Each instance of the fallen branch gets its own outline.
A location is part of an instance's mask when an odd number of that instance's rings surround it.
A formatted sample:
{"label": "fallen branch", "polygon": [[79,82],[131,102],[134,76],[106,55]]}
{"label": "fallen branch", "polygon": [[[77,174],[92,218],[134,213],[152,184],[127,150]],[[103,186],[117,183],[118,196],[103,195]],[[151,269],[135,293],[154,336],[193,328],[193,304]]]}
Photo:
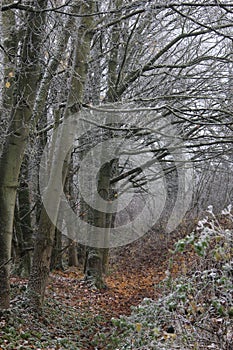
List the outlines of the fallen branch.
{"label": "fallen branch", "polygon": [[0,266],[0,269],[9,263],[12,259],[12,256],[11,258]]}

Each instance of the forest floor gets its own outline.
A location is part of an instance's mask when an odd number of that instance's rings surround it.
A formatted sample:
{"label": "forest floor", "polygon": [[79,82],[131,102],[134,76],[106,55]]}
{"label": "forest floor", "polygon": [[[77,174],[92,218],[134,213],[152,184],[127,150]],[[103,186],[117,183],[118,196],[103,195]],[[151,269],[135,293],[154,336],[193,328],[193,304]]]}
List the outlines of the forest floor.
{"label": "forest floor", "polygon": [[[177,237],[173,236],[167,237],[162,236],[155,237],[151,236],[128,246],[112,251],[109,272],[106,278],[107,288],[100,291],[89,287],[83,279],[83,274],[79,268],[68,268],[63,271],[52,272],[46,294],[46,303],[42,314],[31,314],[24,306],[24,292],[26,288],[27,280],[15,276],[11,277],[12,295],[12,307],[8,314],[0,317],[0,349],[65,349],[86,350],[117,349],[116,335],[112,333],[112,318],[118,318],[122,315],[130,315],[131,307],[137,305],[145,298],[157,299],[160,290],[156,286],[164,279],[170,262],[171,250]],[[186,264],[192,261],[192,255],[178,255],[173,263],[172,271],[175,276],[180,272],[185,258]]]}

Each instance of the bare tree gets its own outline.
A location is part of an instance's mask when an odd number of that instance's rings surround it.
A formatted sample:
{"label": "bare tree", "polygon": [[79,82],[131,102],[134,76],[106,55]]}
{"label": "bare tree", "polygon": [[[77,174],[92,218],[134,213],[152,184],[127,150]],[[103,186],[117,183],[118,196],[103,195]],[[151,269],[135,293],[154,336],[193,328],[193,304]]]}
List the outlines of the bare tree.
{"label": "bare tree", "polygon": [[[1,175],[0,186],[0,224],[1,228],[0,239],[0,264],[1,268],[0,273],[0,308],[9,308],[9,262],[11,254],[11,245],[15,203],[17,186],[20,169],[30,129],[29,128],[32,115],[32,111],[37,89],[37,84],[40,74],[41,69],[39,64],[41,47],[43,40],[43,34],[46,13],[42,11],[47,6],[47,1],[41,0],[36,3],[37,15],[30,13],[26,13],[23,19],[24,23],[23,28],[23,22],[17,23],[15,15],[10,11],[9,18],[6,12],[3,15],[3,31],[4,35],[3,40],[6,74],[5,92],[3,95],[3,108],[2,113],[7,113],[9,117],[9,124],[0,160],[0,171]],[[7,2],[6,7],[11,5]],[[13,83],[11,81],[14,76]],[[17,37],[15,34],[16,29]]]}
{"label": "bare tree", "polygon": [[[186,152],[190,163],[199,165],[208,161],[214,169],[217,156],[221,165],[232,160],[232,15],[233,5],[229,2],[170,2],[109,0],[104,2],[91,1],[83,2],[62,0],[57,2],[44,0],[13,2],[3,1],[1,9],[2,17],[1,67],[4,90],[1,95],[1,118],[0,129],[5,141],[1,144],[0,177],[0,308],[9,307],[9,268],[14,212],[19,175],[29,135],[36,138],[45,135],[51,150],[48,165],[51,170],[50,183],[57,177],[52,166],[57,160],[58,153],[62,151],[61,138],[55,126],[62,124],[63,129],[71,116],[85,110],[94,117],[85,122],[89,125],[89,143],[85,147],[83,134],[78,140],[79,152],[84,154],[94,145],[107,139],[113,139],[123,135],[127,139],[138,141],[136,147],[126,151],[128,159],[136,153],[138,165],[114,158],[100,170],[97,181],[99,193],[104,192],[103,198],[107,201],[117,194],[113,191],[124,179],[124,186],[143,187],[143,171],[157,161],[163,164],[163,174],[176,171],[168,148],[173,143],[173,152],[181,153],[181,145]],[[43,305],[45,287],[48,276],[55,226],[42,206],[36,237],[33,266],[28,288],[32,305],[36,307]],[[87,274],[96,274],[100,286],[104,284],[103,277],[109,250],[94,249],[87,254],[86,269]],[[103,225],[106,229],[106,241],[115,215],[100,214],[91,208],[88,220],[97,227]],[[108,115],[117,110],[125,116],[125,121],[117,124],[110,122],[108,118],[100,123],[95,117],[96,113]],[[165,141],[161,137],[170,131],[162,120],[168,120],[171,128],[176,128],[177,133]],[[65,182],[70,156],[68,153],[63,168],[63,182]],[[59,198],[55,204],[55,215],[60,207]],[[155,181],[155,177],[145,179],[147,184]],[[80,214],[86,203],[82,203],[77,210]],[[144,159],[145,153],[151,156],[150,161]],[[158,127],[154,127],[155,116],[159,122]],[[149,122],[146,115],[152,116]],[[230,164],[227,172],[232,170]],[[79,165],[74,163],[74,169]]]}

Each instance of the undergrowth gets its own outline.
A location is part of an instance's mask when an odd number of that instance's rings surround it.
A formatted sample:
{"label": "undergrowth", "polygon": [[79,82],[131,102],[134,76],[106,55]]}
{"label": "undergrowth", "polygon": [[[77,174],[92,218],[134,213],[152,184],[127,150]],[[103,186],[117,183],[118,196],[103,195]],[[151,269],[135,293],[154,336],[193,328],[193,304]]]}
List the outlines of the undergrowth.
{"label": "undergrowth", "polygon": [[233,299],[232,295],[233,287],[233,217],[230,205],[219,218],[214,215],[210,206],[205,218],[199,222],[194,232],[177,242],[173,254],[174,259],[177,254],[182,254],[191,249],[194,255],[194,262],[191,270],[182,265],[182,275],[174,279],[171,275],[172,265],[172,258],[166,277],[160,285],[161,296],[158,300],[144,299],[140,305],[132,308],[131,316],[112,320],[115,327],[116,349],[123,350],[153,350],[169,350],[173,349],[194,350],[204,349],[233,350]]}
{"label": "undergrowth", "polygon": [[0,322],[0,349],[8,349],[13,350],[20,349],[53,350],[64,349],[75,350],[94,349],[94,344],[92,341],[93,336],[101,326],[101,322],[105,323],[101,316],[94,315],[87,310],[78,310],[73,307],[68,306],[51,298],[48,298],[41,314],[32,313],[31,311],[24,308],[23,300],[17,304],[17,306],[5,312]]}
{"label": "undergrowth", "polygon": [[[205,218],[199,222],[195,230],[190,234],[176,242],[165,278],[156,288],[156,294],[161,296],[155,300],[146,298],[136,307],[131,307],[132,311],[131,316],[123,316],[110,320],[112,313],[112,294],[92,292],[75,279],[58,276],[54,277],[56,282],[49,291],[43,313],[33,314],[25,307],[24,292],[26,285],[26,281],[22,280],[22,286],[19,280],[14,284],[12,309],[0,314],[0,349],[35,349],[116,350],[206,350],[210,349],[219,350],[233,350],[233,302],[232,298],[233,284],[233,215],[230,207],[223,211],[221,217],[216,217],[210,207]],[[108,317],[103,313],[103,308],[94,303],[102,297],[110,309]],[[173,275],[174,266],[180,265],[180,273],[176,279]],[[194,257],[191,266],[188,259],[183,259],[188,256]],[[75,295],[83,287],[85,295],[79,294]],[[83,301],[91,300],[89,304]]]}

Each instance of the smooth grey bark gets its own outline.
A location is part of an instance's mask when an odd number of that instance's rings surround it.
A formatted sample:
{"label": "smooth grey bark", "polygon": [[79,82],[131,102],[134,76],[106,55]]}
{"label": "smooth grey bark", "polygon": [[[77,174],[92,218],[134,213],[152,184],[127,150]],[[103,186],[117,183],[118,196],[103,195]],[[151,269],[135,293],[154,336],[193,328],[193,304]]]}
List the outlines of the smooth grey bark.
{"label": "smooth grey bark", "polygon": [[31,266],[31,258],[33,247],[32,236],[33,232],[31,220],[30,190],[28,184],[29,174],[28,170],[29,162],[29,158],[26,153],[21,167],[20,179],[20,183],[18,191],[18,206],[16,205],[15,222],[16,220],[15,227],[19,229],[15,231],[18,231],[17,238],[18,255],[19,263],[17,267],[16,265],[16,270],[19,275],[26,277],[28,277],[30,272]]}
{"label": "smooth grey bark", "polygon": [[[11,100],[10,115],[10,123],[0,159],[0,254],[0,309],[9,308],[10,302],[10,294],[9,277],[10,267],[9,262],[11,255],[11,246],[16,195],[18,184],[18,179],[29,132],[29,126],[37,88],[37,84],[40,73],[39,58],[42,39],[43,28],[45,21],[45,12],[36,14],[29,13],[26,18],[27,25],[18,42],[21,46],[20,59],[20,68],[17,79],[14,83],[14,95]],[[45,7],[48,1],[44,0],[39,0],[36,5],[41,9]],[[7,105],[9,100],[5,100]]]}
{"label": "smooth grey bark", "polygon": [[56,228],[55,230],[53,247],[52,252],[50,265],[50,269],[53,270],[63,270],[62,255],[62,234],[60,230]]}
{"label": "smooth grey bark", "polygon": [[[76,241],[71,239],[73,235],[73,227],[72,223],[67,220],[66,224],[68,236],[68,266],[72,266],[77,267],[78,265],[78,258],[77,243]],[[64,190],[69,201],[69,203],[72,209],[75,210],[74,191],[74,186],[73,171],[74,173],[73,164],[73,155],[71,154],[69,167],[69,171],[67,177],[66,176],[65,188]],[[64,215],[64,219],[66,219],[65,217]]]}
{"label": "smooth grey bark", "polygon": [[[85,276],[86,280],[90,281],[96,288],[100,289],[106,286],[104,280],[104,275],[107,271],[108,257],[109,256],[105,254],[107,249],[101,247],[108,244],[109,229],[111,225],[107,222],[108,218],[107,212],[94,210],[94,218],[93,222],[94,226],[101,227],[104,232],[103,237],[100,237],[99,244],[100,247],[88,247],[85,268]],[[110,180],[111,168],[111,164],[108,162],[102,166],[99,172],[97,187],[98,193],[106,202],[111,199],[109,197]]]}
{"label": "smooth grey bark", "polygon": [[[92,280],[92,283],[98,288],[102,288],[106,286],[105,284],[104,277],[108,270],[109,252],[108,244],[109,236],[109,230],[111,229],[113,217],[112,213],[93,210],[94,219],[93,222],[93,226],[102,227],[105,231],[103,240],[105,241],[100,243],[100,247],[105,245],[105,248],[92,247],[88,247],[87,250],[85,266],[85,278],[88,280]],[[110,41],[111,49],[109,57],[108,66],[106,102],[116,102],[119,97],[117,93],[117,79],[118,75],[117,72],[119,65],[120,28],[120,23],[116,23],[111,29],[111,39]],[[112,166],[114,161],[107,163],[100,169],[97,182],[98,182],[97,186],[99,195],[106,201],[106,206],[108,201],[112,200],[111,195],[113,186],[110,185],[110,182],[112,174]],[[106,131],[102,133],[101,137],[111,139],[112,135],[111,131]],[[122,4],[122,0],[116,0],[116,8],[121,8]],[[116,20],[120,18],[121,12],[116,13]],[[104,122],[109,125],[108,120]],[[103,148],[102,153],[106,152]]]}
{"label": "smooth grey bark", "polygon": [[[54,232],[55,228],[48,215],[43,205],[41,212],[39,226],[36,238],[33,260],[32,272],[31,272],[28,285],[28,291],[29,303],[32,308],[37,309],[43,306],[45,295],[45,290],[49,273],[50,263],[54,237]],[[77,38],[73,55],[73,59],[71,85],[65,113],[64,124],[68,121],[69,116],[79,111],[82,102],[87,72],[87,60],[89,55],[92,35],[91,30],[93,21],[93,17],[83,16],[81,22],[81,24],[77,33]],[[94,1],[87,1],[80,5],[77,1],[76,10],[85,15],[93,10]],[[63,134],[62,136],[57,138],[54,160],[54,165],[60,157],[60,153],[64,152],[62,142]],[[70,154],[66,158],[66,164],[63,164],[63,189],[67,174],[70,158]],[[56,181],[56,168],[51,165],[51,169],[49,182]],[[59,205],[59,192],[54,204],[54,212],[55,216],[58,215]],[[48,193],[44,196],[51,196]],[[62,128],[61,134],[64,132]]]}
{"label": "smooth grey bark", "polygon": [[68,266],[72,266],[77,267],[79,265],[78,261],[77,246],[77,242],[70,239],[69,240],[68,257]]}

